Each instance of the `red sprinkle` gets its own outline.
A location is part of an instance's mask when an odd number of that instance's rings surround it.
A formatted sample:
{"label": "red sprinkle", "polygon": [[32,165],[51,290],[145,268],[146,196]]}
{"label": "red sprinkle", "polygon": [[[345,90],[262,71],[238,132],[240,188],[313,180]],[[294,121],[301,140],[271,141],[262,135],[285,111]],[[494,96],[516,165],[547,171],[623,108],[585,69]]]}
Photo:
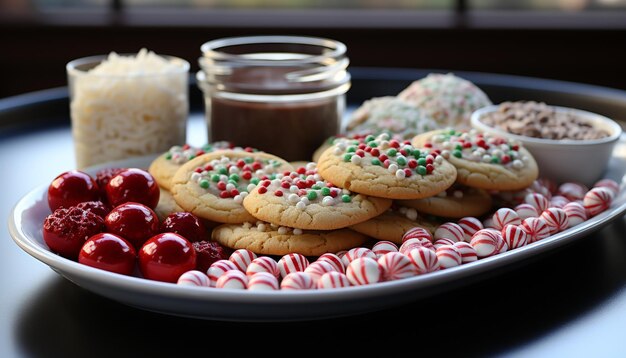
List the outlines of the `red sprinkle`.
{"label": "red sprinkle", "polygon": [[201,150],[199,150],[196,152],[196,156],[199,156],[205,154],[205,151]]}
{"label": "red sprinkle", "polygon": [[206,164],[204,168],[206,171],[210,171],[214,169],[212,165],[208,164],[207,165]]}
{"label": "red sprinkle", "polygon": [[270,178],[266,175],[264,175],[259,179],[262,180],[267,180]]}
{"label": "red sprinkle", "polygon": [[464,144],[463,142],[463,148],[471,148],[472,146],[473,145],[469,142],[465,142]]}
{"label": "red sprinkle", "polygon": [[269,180],[264,180],[261,184],[262,186],[267,187],[271,184],[271,181]]}
{"label": "red sprinkle", "polygon": [[417,160],[413,159],[410,159],[408,162],[408,166],[411,168],[416,168],[418,164]]}
{"label": "red sprinkle", "polygon": [[424,145],[425,148],[432,148],[432,143],[428,142],[427,141]]}
{"label": "red sprinkle", "polygon": [[357,150],[355,154],[361,157],[362,159],[365,155],[365,152],[363,150],[359,149],[360,150]]}
{"label": "red sprinkle", "polygon": [[197,173],[201,173],[203,172],[203,168],[199,167],[195,169],[196,174]]}
{"label": "red sprinkle", "polygon": [[400,145],[398,141],[396,140],[391,140],[389,143],[390,147],[394,148],[398,148]]}
{"label": "red sprinkle", "polygon": [[387,159],[383,161],[383,166],[384,168],[388,168],[391,163],[392,162],[388,159]]}
{"label": "red sprinkle", "polygon": [[261,163],[257,162],[254,162],[252,165],[253,169],[256,170],[260,170],[262,167]]}
{"label": "red sprinkle", "polygon": [[297,173],[300,174],[305,174],[306,172],[306,168],[304,167],[301,167],[297,168]]}
{"label": "red sprinkle", "polygon": [[405,155],[406,157],[407,153],[405,149],[401,149],[400,152],[404,157]]}
{"label": "red sprinkle", "polygon": [[276,190],[275,192],[275,196],[281,197],[283,196],[283,192],[280,190]]}
{"label": "red sprinkle", "polygon": [[429,164],[433,164],[434,161],[432,157],[428,157],[427,155],[426,159],[426,163]]}
{"label": "red sprinkle", "polygon": [[501,163],[504,164],[505,164],[509,163],[511,159],[509,155],[503,155],[501,159]]}
{"label": "red sprinkle", "polygon": [[412,144],[411,143],[409,140],[405,140],[403,143],[403,144],[408,145]]}
{"label": "red sprinkle", "polygon": [[241,168],[246,164],[244,160],[240,159],[237,162],[237,167]]}
{"label": "red sprinkle", "polygon": [[220,197],[223,198],[229,198],[230,196],[230,194],[226,191],[221,191],[220,193]]}
{"label": "red sprinkle", "polygon": [[237,195],[239,195],[239,191],[237,189],[233,189],[230,191],[230,195],[233,197]]}
{"label": "red sprinkle", "polygon": [[313,186],[316,182],[314,180],[310,179],[308,180],[306,180],[307,189],[308,188],[309,188]]}
{"label": "red sprinkle", "polygon": [[432,164],[428,164],[426,165],[427,173],[431,173],[434,169],[434,165]]}
{"label": "red sprinkle", "polygon": [[361,149],[362,150],[366,148],[366,145],[363,143],[362,143],[358,145],[358,149]]}
{"label": "red sprinkle", "polygon": [[300,180],[299,179],[296,183],[296,184],[299,189],[305,189],[306,187],[306,181]]}
{"label": "red sprinkle", "polygon": [[372,148],[368,146],[368,147],[365,148],[365,151],[369,153],[370,152],[372,151]]}
{"label": "red sprinkle", "polygon": [[281,182],[281,187],[285,189],[289,189],[290,187],[290,183],[285,181]]}
{"label": "red sprinkle", "polygon": [[218,190],[225,190],[226,188],[226,183],[221,181],[217,183],[217,186]]}
{"label": "red sprinkle", "polygon": [[190,145],[188,144],[184,144],[186,145],[183,145],[182,149],[185,150],[189,149],[190,147]]}
{"label": "red sprinkle", "polygon": [[386,161],[387,159],[388,161],[388,156],[384,154],[383,154],[381,155],[380,155],[378,159],[382,162]]}
{"label": "red sprinkle", "polygon": [[380,150],[376,148],[372,148],[370,153],[371,155],[376,157],[380,155]]}
{"label": "red sprinkle", "polygon": [[512,150],[517,151],[519,150],[519,145],[515,145],[511,147]]}
{"label": "red sprinkle", "polygon": [[412,176],[412,171],[410,169],[406,168],[405,170],[404,168],[405,176],[406,178],[407,176],[407,178]]}
{"label": "red sprinkle", "polygon": [[258,189],[258,193],[261,194],[265,194],[267,192],[267,188],[263,186],[259,186]]}
{"label": "red sprinkle", "polygon": [[254,150],[252,147],[246,147],[244,150],[245,151],[250,153],[255,151]]}
{"label": "red sprinkle", "polygon": [[252,177],[252,173],[249,171],[244,171],[242,174],[242,178],[246,180],[250,180]]}
{"label": "red sprinkle", "polygon": [[330,196],[334,198],[338,195],[339,190],[331,190],[330,192]]}

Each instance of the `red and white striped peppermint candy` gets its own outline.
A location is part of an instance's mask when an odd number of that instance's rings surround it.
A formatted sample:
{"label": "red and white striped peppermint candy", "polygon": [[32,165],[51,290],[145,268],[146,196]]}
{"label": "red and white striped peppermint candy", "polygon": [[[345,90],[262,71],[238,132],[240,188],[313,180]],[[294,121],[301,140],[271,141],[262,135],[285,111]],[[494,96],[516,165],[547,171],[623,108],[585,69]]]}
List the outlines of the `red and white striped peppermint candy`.
{"label": "red and white striped peppermint candy", "polygon": [[237,267],[237,269],[245,273],[249,264],[258,256],[249,250],[245,249],[239,249],[234,251],[229,258],[230,261],[234,263]]}
{"label": "red and white striped peppermint candy", "polygon": [[494,213],[493,218],[494,228],[500,232],[506,225],[517,225],[521,224],[521,220],[515,211],[509,208],[500,208]]}
{"label": "red and white striped peppermint candy", "polygon": [[413,249],[420,247],[426,247],[430,249],[435,250],[433,243],[429,241],[430,240],[423,238],[419,239],[417,238],[413,238],[415,239],[410,239],[406,241],[400,246],[399,251],[401,253],[406,255]]}
{"label": "red and white striped peppermint candy", "polygon": [[248,266],[246,270],[246,275],[251,276],[259,272],[266,272],[271,274],[278,278],[280,276],[280,272],[278,268],[278,265],[275,260],[266,256],[262,256],[264,257],[259,257],[253,260]]}
{"label": "red and white striped peppermint candy", "polygon": [[543,218],[528,218],[523,220],[521,225],[527,235],[527,243],[529,244],[543,239],[550,236],[550,228],[546,222]]}
{"label": "red and white striped peppermint candy", "polygon": [[558,194],[566,198],[570,201],[573,201],[583,199],[584,195],[588,190],[588,188],[582,184],[576,183],[570,182],[572,183],[564,183],[559,186],[558,190]]}
{"label": "red and white striped peppermint candy", "polygon": [[611,179],[602,179],[600,180],[594,184],[594,188],[598,187],[602,187],[610,189],[613,193],[615,197],[619,192],[619,184],[615,181]]}
{"label": "red and white striped peppermint candy", "polygon": [[438,258],[435,251],[429,249],[424,247],[419,247],[410,251],[408,255],[412,263],[416,266],[418,274],[423,274],[436,271],[440,269]]}
{"label": "red and white striped peppermint candy", "polygon": [[544,195],[536,193],[531,193],[527,195],[526,194],[525,200],[524,198],[525,203],[529,204],[536,208],[538,212],[542,212],[549,207],[549,199],[547,199]]}
{"label": "red and white striped peppermint candy", "polygon": [[482,223],[483,224],[483,228],[486,229],[491,228],[495,228],[495,226],[494,221],[492,217],[487,217],[489,218],[484,219]]}
{"label": "red and white striped peppermint candy", "polygon": [[475,261],[478,259],[476,251],[469,243],[465,242],[456,242],[458,243],[454,243],[454,248],[455,246],[461,255],[462,261],[463,264]]}
{"label": "red and white striped peppermint candy", "polygon": [[425,238],[432,242],[433,238],[429,231],[421,227],[414,227],[410,229],[403,235],[402,240],[403,243],[408,240],[413,238],[418,239]]}
{"label": "red and white striped peppermint candy", "polygon": [[341,250],[343,251],[339,251],[334,254],[338,257],[341,258],[347,253],[347,250]]}
{"label": "red and white striped peppermint candy", "polygon": [[[539,193],[543,195],[550,200],[552,194],[556,194],[558,190],[558,186],[556,182],[552,180],[545,178],[540,178],[531,183],[531,188],[534,192]],[[546,189],[544,190],[540,188]]]}
{"label": "red and white striped peppermint candy", "polygon": [[566,213],[563,209],[555,208],[548,208],[542,213],[541,218],[544,219],[550,228],[551,235],[553,234],[567,229],[568,223],[568,218]]}
{"label": "red and white striped peppermint candy", "polygon": [[365,285],[380,282],[383,280],[383,270],[379,263],[376,260],[369,257],[359,257],[352,261],[347,268],[346,275],[351,284],[356,285]]}
{"label": "red and white striped peppermint candy", "polygon": [[342,257],[342,261],[347,271],[347,268],[351,262],[358,258],[364,257],[368,257],[372,259],[376,260],[376,255],[369,249],[361,247],[357,247],[359,248],[354,248],[350,250]]}
{"label": "red and white striped peppermint candy", "polygon": [[439,262],[440,269],[444,269],[453,267],[461,265],[462,261],[462,256],[458,249],[453,245],[444,245],[439,247],[435,252]]}
{"label": "red and white striped peppermint candy", "polygon": [[[442,246],[447,245],[452,245],[456,242],[446,238],[443,238],[436,241],[435,240],[434,246],[435,250]],[[460,242],[462,241],[457,241]]]}
{"label": "red and white striped peppermint candy", "polygon": [[277,277],[267,272],[258,272],[250,276],[248,283],[248,290],[255,291],[271,291],[279,289],[279,283]]}
{"label": "red and white striped peppermint candy", "polygon": [[498,233],[498,241],[497,254],[503,253],[507,251],[508,251],[509,248],[507,244],[504,240],[501,234],[502,233]]}
{"label": "red and white striped peppermint candy", "polygon": [[446,222],[438,227],[435,231],[434,235],[434,239],[437,240],[444,239],[448,239],[454,242],[464,241],[464,236],[465,236],[463,228],[458,225],[458,224],[450,222]]}
{"label": "red and white striped peppermint candy", "polygon": [[228,260],[218,260],[212,264],[207,271],[207,275],[209,279],[211,287],[215,287],[218,279],[222,276],[225,272],[233,270],[238,270],[237,266],[232,262]]}
{"label": "red and white striped peppermint candy", "polygon": [[301,272],[292,272],[285,276],[281,283],[281,289],[286,290],[304,290],[315,289],[315,282],[313,278],[309,273]]}
{"label": "red and white striped peppermint candy", "polygon": [[592,189],[586,193],[583,200],[583,204],[589,217],[592,217],[608,209],[611,204],[612,200],[613,194],[609,188],[603,187],[597,187]]}
{"label": "red and white striped peppermint candy", "polygon": [[484,229],[483,225],[481,221],[474,217],[465,217],[460,219],[457,223],[462,229],[464,233],[464,241],[469,243],[473,235],[479,230]]}
{"label": "red and white striped peppermint candy", "polygon": [[315,261],[306,268],[303,272],[310,274],[315,282],[325,273],[330,272],[336,271],[335,267],[331,263],[324,261]]}
{"label": "red and white striped peppermint candy", "polygon": [[378,259],[384,255],[385,254],[391,252],[398,252],[398,248],[393,242],[387,241],[378,241],[372,248],[372,250]]}
{"label": "red and white striped peppermint candy", "polygon": [[554,195],[550,201],[550,205],[548,206],[555,208],[563,208],[566,204],[570,202],[570,200],[564,196],[556,195],[555,197]]}
{"label": "red and white striped peppermint candy", "polygon": [[587,220],[587,214],[585,209],[583,205],[577,202],[570,202],[563,207],[563,209],[567,215],[568,219],[568,228],[575,226]]}
{"label": "red and white striped peppermint candy", "polygon": [[470,244],[476,251],[478,257],[480,258],[492,256],[498,252],[499,237],[496,230],[490,229],[482,229],[475,233],[470,242]]}
{"label": "red and white striped peppermint candy", "polygon": [[217,281],[216,284],[216,288],[239,289],[246,289],[248,282],[248,277],[244,273],[239,270],[233,270],[225,272]]}
{"label": "red and white striped peppermint candy", "polygon": [[379,257],[378,262],[383,270],[383,277],[385,281],[397,280],[417,275],[417,269],[408,257],[398,252],[389,252]]}
{"label": "red and white striped peppermint candy", "polygon": [[317,289],[328,289],[335,288],[350,287],[350,282],[345,274],[339,272],[330,272],[323,274],[317,282]]}
{"label": "red and white striped peppermint candy", "polygon": [[182,274],[179,278],[177,282],[178,285],[189,286],[206,287],[210,287],[210,282],[208,277],[205,273],[195,270],[191,270]]}
{"label": "red and white striped peppermint candy", "polygon": [[330,263],[334,267],[337,272],[345,273],[345,267],[341,259],[341,258],[334,254],[330,253],[327,253],[320,256],[317,261],[324,261]]}
{"label": "red and white striped peppermint candy", "polygon": [[304,271],[309,264],[308,259],[304,256],[300,254],[296,253],[291,253],[283,256],[278,262],[278,267],[282,278],[293,272],[300,272]]}
{"label": "red and white striped peppermint candy", "polygon": [[529,204],[525,203],[516,206],[514,209],[521,221],[522,220],[523,220],[530,217],[538,217],[540,214],[535,207]]}
{"label": "red and white striped peppermint candy", "polygon": [[524,246],[528,243],[528,236],[525,230],[521,226],[515,225],[507,225],[502,232],[502,237],[507,245],[509,249],[515,249]]}

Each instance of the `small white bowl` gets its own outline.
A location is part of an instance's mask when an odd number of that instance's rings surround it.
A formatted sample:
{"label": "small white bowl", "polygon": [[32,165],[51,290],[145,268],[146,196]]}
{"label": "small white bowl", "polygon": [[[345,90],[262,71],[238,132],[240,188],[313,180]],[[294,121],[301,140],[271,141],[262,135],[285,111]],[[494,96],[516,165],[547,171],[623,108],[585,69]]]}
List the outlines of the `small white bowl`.
{"label": "small white bowl", "polygon": [[590,186],[596,181],[601,178],[611,156],[614,146],[619,139],[622,132],[621,126],[614,121],[604,116],[594,113],[566,107],[550,106],[558,112],[565,112],[578,117],[586,121],[596,128],[606,130],[610,135],[604,138],[592,140],[559,140],[545,139],[516,135],[501,129],[492,127],[482,122],[481,118],[487,114],[498,110],[499,105],[492,105],[476,110],[471,116],[471,126],[481,131],[498,135],[519,141],[533,156],[538,164],[540,177],[548,178],[554,180],[558,183],[571,182],[578,182]]}

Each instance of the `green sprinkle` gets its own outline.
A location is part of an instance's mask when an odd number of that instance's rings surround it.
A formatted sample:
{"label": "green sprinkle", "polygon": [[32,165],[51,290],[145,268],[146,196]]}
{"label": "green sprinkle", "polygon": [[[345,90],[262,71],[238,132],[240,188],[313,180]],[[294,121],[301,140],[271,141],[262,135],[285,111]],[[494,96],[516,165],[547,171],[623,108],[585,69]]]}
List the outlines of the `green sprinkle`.
{"label": "green sprinkle", "polygon": [[365,138],[365,142],[369,143],[370,142],[376,139],[375,138],[373,135],[369,135]]}
{"label": "green sprinkle", "polygon": [[322,188],[318,185],[314,185],[310,188],[312,189],[315,190],[319,190]]}
{"label": "green sprinkle", "polygon": [[395,157],[397,154],[397,150],[393,148],[392,148],[387,151],[387,155],[390,157]]}
{"label": "green sprinkle", "polygon": [[331,192],[330,188],[326,187],[322,188],[321,191],[322,195],[327,196],[328,196],[332,193]]}
{"label": "green sprinkle", "polygon": [[398,165],[405,166],[407,163],[406,159],[403,157],[399,157],[397,160]]}
{"label": "green sprinkle", "polygon": [[171,153],[167,153],[165,157],[167,159],[165,160],[170,160],[172,159],[172,155]]}
{"label": "green sprinkle", "polygon": [[348,195],[342,195],[341,200],[342,198],[342,202],[347,203],[351,202],[351,197]]}
{"label": "green sprinkle", "polygon": [[217,174],[213,174],[211,177],[211,181],[215,182],[219,182],[220,178],[221,177]]}
{"label": "green sprinkle", "polygon": [[380,166],[381,164],[380,160],[378,158],[374,158],[371,160],[371,164],[373,165],[377,165]]}
{"label": "green sprinkle", "polygon": [[234,184],[232,185],[237,186],[238,184],[238,182],[232,180],[228,180],[227,184]]}
{"label": "green sprinkle", "polygon": [[418,157],[422,156],[422,152],[418,149],[416,149],[412,151],[411,154],[412,155],[416,158],[420,158]]}
{"label": "green sprinkle", "polygon": [[313,199],[314,201],[317,197],[317,193],[314,191],[309,191],[307,194],[307,198],[312,201]]}
{"label": "green sprinkle", "polygon": [[462,152],[459,150],[454,150],[452,154],[454,154],[452,155],[458,158],[461,158],[462,156]]}
{"label": "green sprinkle", "polygon": [[453,129],[450,129],[448,132],[449,135],[455,135],[456,133],[457,132]]}
{"label": "green sprinkle", "polygon": [[208,180],[204,179],[201,179],[199,183],[200,187],[204,189],[208,189],[210,184]]}
{"label": "green sprinkle", "polygon": [[352,156],[352,154],[348,153],[346,154],[345,154],[343,158],[345,162],[349,162],[351,160]]}
{"label": "green sprinkle", "polygon": [[224,167],[222,167],[218,169],[218,173],[224,175],[228,174],[228,170]]}
{"label": "green sprinkle", "polygon": [[207,144],[206,145],[202,147],[202,150],[206,152],[209,152],[213,150],[213,147],[211,145]]}
{"label": "green sprinkle", "polygon": [[195,158],[196,156],[197,155],[193,155],[193,154],[189,156],[189,160],[191,160]]}
{"label": "green sprinkle", "polygon": [[373,148],[377,147],[377,143],[374,141],[370,141],[368,144],[369,147]]}
{"label": "green sprinkle", "polygon": [[240,179],[239,175],[238,175],[234,173],[232,174],[231,174],[229,178],[231,181],[238,182]]}
{"label": "green sprinkle", "polygon": [[354,153],[356,151],[356,147],[354,146],[349,146],[346,151],[349,153]]}
{"label": "green sprinkle", "polygon": [[422,175],[422,176],[427,174],[427,170],[425,166],[419,165],[416,170],[418,174]]}
{"label": "green sprinkle", "polygon": [[463,148],[460,144],[458,144],[455,146],[455,150],[457,150],[461,151]]}
{"label": "green sprinkle", "polygon": [[270,174],[269,177],[270,180],[272,180],[276,179],[276,174]]}
{"label": "green sprinkle", "polygon": [[272,166],[275,168],[280,166],[281,164],[280,162],[276,161],[272,161]]}
{"label": "green sprinkle", "polygon": [[250,164],[253,163],[254,159],[251,157],[246,157],[243,159],[246,164]]}
{"label": "green sprinkle", "polygon": [[417,163],[422,166],[425,166],[426,164],[427,163],[425,158],[419,158],[418,160],[417,158]]}
{"label": "green sprinkle", "polygon": [[251,178],[250,183],[255,184],[253,185],[258,185],[260,181],[260,179],[255,177],[253,178]]}
{"label": "green sprinkle", "polygon": [[500,159],[498,157],[494,156],[491,158],[491,162],[494,163],[498,164],[500,161]]}

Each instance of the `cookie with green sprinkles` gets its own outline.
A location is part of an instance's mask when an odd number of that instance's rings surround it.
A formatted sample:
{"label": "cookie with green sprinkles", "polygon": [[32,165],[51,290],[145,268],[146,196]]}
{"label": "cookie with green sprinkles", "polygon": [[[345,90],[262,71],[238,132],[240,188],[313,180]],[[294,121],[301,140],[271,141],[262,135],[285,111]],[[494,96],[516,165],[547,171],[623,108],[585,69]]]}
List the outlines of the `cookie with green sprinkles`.
{"label": "cookie with green sprinkles", "polygon": [[297,253],[307,256],[319,256],[325,253],[333,253],[354,248],[363,244],[368,238],[364,235],[348,229],[326,231],[304,230],[271,224],[266,222],[259,221],[255,223],[231,224],[220,225],[212,231],[212,239],[224,246],[234,249],[247,249],[257,254],[281,256],[291,253]]}
{"label": "cookie with green sprinkles", "polygon": [[242,204],[243,200],[261,181],[279,178],[286,172],[290,172],[294,169],[285,160],[269,154],[261,152],[250,153],[243,151],[224,150],[202,155],[186,163],[177,171],[172,180],[172,193],[176,202],[181,208],[207,220],[224,223],[242,223],[248,221],[257,221],[245,209]]}
{"label": "cookie with green sprinkles", "polygon": [[517,141],[475,130],[460,131],[452,129],[447,129],[429,132],[416,136],[412,141],[413,145],[429,148],[439,153],[457,168],[458,176],[457,181],[461,184],[472,187],[489,190],[519,190],[530,186],[538,176],[538,167],[532,155]]}
{"label": "cookie with green sprinkles", "polygon": [[346,189],[339,188],[324,180],[318,173],[315,163],[308,163],[305,167],[301,167],[279,178],[264,180],[244,198],[243,204],[250,214],[258,219],[272,223],[301,229],[316,230],[331,230],[343,228],[369,219],[382,213],[390,207],[391,200],[354,193]]}
{"label": "cookie with green sprinkles", "polygon": [[390,241],[398,244],[402,244],[402,237],[408,230],[417,226],[425,229],[433,235],[438,223],[425,218],[419,214],[417,210],[394,204],[394,206],[384,213],[367,221],[351,226],[350,229],[358,232],[378,240]]}
{"label": "cookie with green sprinkles", "polygon": [[344,139],[335,141],[335,144],[323,153],[318,164],[318,171],[322,177],[336,186],[359,193],[372,196],[393,199],[419,199],[432,196],[448,188],[456,181],[456,169],[435,151],[424,149],[411,145],[409,141],[400,141],[390,138],[389,134],[384,133],[377,136],[370,135],[360,139]]}
{"label": "cookie with green sprinkles", "polygon": [[[188,144],[181,146],[173,146],[166,152],[158,156],[150,165],[149,171],[158,183],[160,187],[170,190],[172,178],[178,169],[184,164],[198,156],[218,150],[232,149],[233,145],[230,142],[222,141],[203,145],[200,147],[194,147]],[[240,150],[244,150],[242,147]],[[247,150],[252,151],[252,149]]]}
{"label": "cookie with green sprinkles", "polygon": [[441,192],[434,196],[428,198],[413,200],[404,200],[396,202],[400,205],[415,209],[421,213],[426,214],[449,218],[460,218],[469,216],[478,217],[488,212],[492,207],[492,198],[486,190],[468,187],[459,184],[455,184],[446,190]]}

